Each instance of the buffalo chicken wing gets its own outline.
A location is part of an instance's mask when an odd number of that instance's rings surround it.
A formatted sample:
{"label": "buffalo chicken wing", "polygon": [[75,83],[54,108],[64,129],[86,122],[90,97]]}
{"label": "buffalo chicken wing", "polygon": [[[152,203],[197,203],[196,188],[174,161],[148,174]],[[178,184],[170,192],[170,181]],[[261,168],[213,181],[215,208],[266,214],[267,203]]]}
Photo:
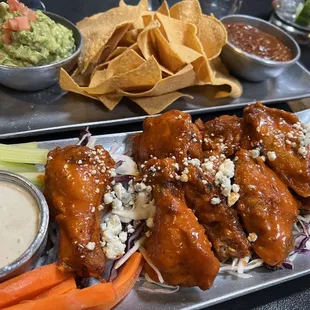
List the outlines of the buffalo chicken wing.
{"label": "buffalo chicken wing", "polygon": [[[150,236],[147,238],[145,247],[149,257],[154,265],[159,270],[167,284],[190,287],[197,286],[204,290],[211,287],[219,269],[219,263],[212,251],[210,242],[204,233],[204,229],[198,222],[192,210],[187,207],[185,201],[181,183],[174,178],[175,172],[175,161],[171,158],[160,160],[150,160],[143,172],[148,175],[148,181],[153,187],[153,196],[155,200],[156,208],[156,212],[154,220],[154,225],[150,230]],[[152,268],[147,264],[144,269],[152,279],[158,282],[158,277]]]}
{"label": "buffalo chicken wing", "polygon": [[93,150],[83,146],[69,146],[63,149],[58,147],[49,153],[46,168],[44,193],[49,205],[52,214],[54,215],[59,226],[60,237],[59,254],[59,267],[64,270],[71,270],[83,277],[93,276],[99,278],[104,270],[105,266],[105,256],[100,244],[100,221],[101,215],[98,209],[104,194],[111,181],[110,173],[114,166],[114,162],[107,151],[101,147],[97,147]]}
{"label": "buffalo chicken wing", "polygon": [[[224,260],[230,257],[244,257],[250,254],[250,247],[237,218],[234,213],[227,205],[226,198],[222,197],[221,203],[216,205],[212,204],[211,200],[221,194],[220,186],[215,185],[214,176],[208,180],[206,178],[202,172],[202,166],[206,166],[202,149],[202,143],[200,131],[197,126],[192,123],[190,115],[174,110],[157,117],[149,118],[144,121],[144,131],[133,139],[134,158],[141,163],[145,163],[152,157],[161,158],[175,158],[176,162],[175,177],[179,179],[183,182],[183,188],[188,206],[193,209],[199,221],[205,228],[206,234],[212,243],[215,252],[220,260]],[[218,156],[216,160],[212,162],[214,172],[218,168],[226,156]]]}
{"label": "buffalo chicken wing", "polygon": [[292,230],[298,214],[298,206],[296,201],[286,186],[277,176],[272,170],[267,167],[261,158],[253,159],[250,152],[245,150],[241,150],[237,153],[238,159],[236,162],[236,182],[240,187],[240,196],[237,209],[252,242],[253,249],[263,261],[272,266],[280,266],[293,248],[293,235]]}
{"label": "buffalo chicken wing", "polygon": [[189,207],[193,208],[200,223],[205,227],[207,235],[213,246],[213,249],[220,261],[224,261],[232,257],[242,258],[250,255],[250,245],[243,231],[236,214],[233,208],[228,207],[226,197],[222,195],[219,187],[215,185],[214,178],[211,178],[203,174],[202,171],[193,167],[189,167],[189,180],[184,185],[186,201]]}
{"label": "buffalo chicken wing", "polygon": [[267,159],[268,164],[278,175],[286,185],[294,190],[298,194],[303,197],[310,197],[310,158],[308,129],[300,123],[296,115],[281,110],[264,107],[260,102],[254,105],[251,105],[244,109],[244,119],[250,131],[250,135],[252,140],[253,146],[260,148],[263,154]]}

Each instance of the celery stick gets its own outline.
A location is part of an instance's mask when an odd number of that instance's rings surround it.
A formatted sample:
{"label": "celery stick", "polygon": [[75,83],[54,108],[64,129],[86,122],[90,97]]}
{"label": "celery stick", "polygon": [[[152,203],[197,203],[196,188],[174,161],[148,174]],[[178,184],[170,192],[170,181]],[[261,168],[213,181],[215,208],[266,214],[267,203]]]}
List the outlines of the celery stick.
{"label": "celery stick", "polygon": [[38,147],[38,146],[37,142],[30,142],[26,143],[22,143],[16,144],[12,144],[13,146],[26,148],[37,149]]}
{"label": "celery stick", "polygon": [[14,146],[10,145],[0,144],[0,160],[8,162],[26,163],[33,164],[45,164],[47,160],[47,156],[48,150],[42,149],[33,149]]}
{"label": "celery stick", "polygon": [[26,178],[32,183],[37,186],[37,187],[42,188],[44,184],[44,173],[40,172],[23,172],[18,174]]}
{"label": "celery stick", "polygon": [[3,170],[17,173],[20,172],[37,172],[38,170],[36,166],[35,165],[19,163],[15,163],[0,161],[0,170]]}

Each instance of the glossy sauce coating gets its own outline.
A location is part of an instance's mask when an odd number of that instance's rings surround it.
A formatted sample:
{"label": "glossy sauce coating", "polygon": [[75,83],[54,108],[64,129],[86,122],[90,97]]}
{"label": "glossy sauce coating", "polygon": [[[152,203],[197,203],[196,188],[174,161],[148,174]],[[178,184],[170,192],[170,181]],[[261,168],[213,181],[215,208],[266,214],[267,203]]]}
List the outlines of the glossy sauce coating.
{"label": "glossy sauce coating", "polygon": [[[79,275],[83,277],[91,276],[100,278],[105,266],[105,256],[100,245],[100,224],[101,214],[98,208],[106,191],[107,186],[110,185],[111,179],[109,170],[114,167],[114,162],[107,151],[100,147],[92,150],[87,147],[74,145],[63,149],[58,147],[49,153],[49,158],[46,168],[44,193],[49,205],[51,211],[54,215],[59,226],[60,237],[59,254],[59,265],[61,269],[74,271]],[[87,248],[89,243],[94,244],[94,250]]]}
{"label": "glossy sauce coating", "polygon": [[[251,247],[244,233],[240,224],[235,210],[227,206],[227,198],[222,195],[219,187],[214,184],[214,178],[204,176],[202,172],[194,167],[189,167],[189,181],[184,184],[185,194],[186,201],[189,207],[193,208],[200,223],[205,227],[207,235],[213,246],[213,250],[220,261],[224,261],[232,257],[242,258],[250,255],[250,251]],[[221,200],[219,204],[214,205],[210,202],[213,197],[217,197]],[[203,179],[208,181],[207,185],[203,184]]]}
{"label": "glossy sauce coating", "polygon": [[[176,173],[180,174],[183,169],[187,168],[189,171],[188,177],[190,182],[183,182],[183,190],[185,191],[186,203],[189,207],[193,209],[200,222],[206,228],[206,234],[212,243],[214,251],[220,260],[224,260],[230,257],[243,257],[250,254],[249,250],[250,246],[234,213],[228,209],[225,197],[221,197],[223,201],[220,207],[211,205],[210,200],[215,196],[220,196],[220,188],[214,185],[214,176],[208,180],[210,188],[201,182],[206,180],[199,168],[190,165],[186,166],[183,159],[195,158],[199,159],[203,162],[204,153],[202,150],[202,135],[198,127],[192,123],[190,115],[179,111],[173,110],[156,117],[149,118],[145,120],[143,125],[144,131],[133,139],[133,147],[135,160],[141,163],[150,159],[151,155],[159,158],[174,157],[179,166],[179,170],[172,173],[173,177]],[[219,166],[221,162],[216,163]]]}
{"label": "glossy sauce coating", "polygon": [[271,266],[280,266],[293,248],[293,236],[292,229],[298,214],[298,204],[288,189],[272,170],[267,167],[261,158],[253,159],[250,152],[245,150],[241,150],[237,154],[235,181],[240,187],[240,197],[237,208],[239,214],[242,219],[243,223],[248,234],[254,233],[257,238],[252,244],[254,250],[258,256]]}
{"label": "glossy sauce coating", "polygon": [[[203,145],[202,145],[205,155],[209,156],[219,154],[223,154],[227,157],[233,156],[236,152],[240,150],[241,143],[245,144],[249,141],[243,119],[236,116],[227,115],[223,115],[207,122],[199,126],[202,132],[203,136]],[[197,124],[198,122],[194,123]]]}
{"label": "glossy sauce coating", "polygon": [[227,30],[229,42],[244,51],[250,54],[266,59],[276,61],[288,61],[294,59],[291,50],[283,43],[275,37],[252,26],[246,24],[240,23],[234,23],[225,25]]}
{"label": "glossy sauce coating", "polygon": [[[150,160],[143,172],[151,176],[148,181],[153,185],[153,195],[156,205],[156,212],[154,220],[154,227],[150,229],[151,235],[147,238],[145,246],[148,254],[153,264],[158,268],[167,284],[183,286],[189,287],[194,286],[199,286],[203,291],[211,287],[219,269],[219,263],[212,251],[210,242],[204,233],[204,229],[198,222],[192,210],[187,207],[185,201],[181,183],[172,178],[175,169],[174,167],[175,161],[171,159],[164,159],[162,160]],[[158,281],[157,275],[151,267],[146,264],[145,271],[153,280]],[[148,169],[153,166],[160,167],[155,173]]]}
{"label": "glossy sauce coating", "polygon": [[[249,130],[253,147],[258,144],[264,156],[266,156],[268,164],[278,175],[286,185],[294,190],[298,194],[303,197],[310,197],[310,149],[309,145],[304,146],[307,153],[304,157],[299,153],[301,144],[297,139],[303,129],[296,129],[299,121],[296,115],[285,111],[265,107],[260,103],[248,106],[244,110],[244,120]],[[268,152],[274,152],[276,158],[273,160],[268,160]]]}
{"label": "glossy sauce coating", "polygon": [[143,133],[135,136],[133,140],[133,151],[136,162],[141,163],[148,160],[153,156],[158,158],[162,158],[175,156],[178,164],[182,165],[182,160],[189,156],[192,158],[202,158],[201,139],[201,135],[199,130],[192,122],[190,115],[177,110],[173,110],[160,115],[162,116],[146,118],[143,124]]}

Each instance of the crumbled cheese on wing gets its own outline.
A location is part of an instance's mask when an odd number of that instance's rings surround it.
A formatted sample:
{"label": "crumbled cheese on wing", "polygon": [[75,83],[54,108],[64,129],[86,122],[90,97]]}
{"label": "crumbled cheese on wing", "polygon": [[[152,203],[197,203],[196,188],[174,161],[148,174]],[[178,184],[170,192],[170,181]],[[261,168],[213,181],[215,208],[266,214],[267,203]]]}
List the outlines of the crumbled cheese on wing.
{"label": "crumbled cheese on wing", "polygon": [[240,198],[240,194],[235,192],[232,192],[228,197],[228,206],[230,207],[234,205],[238,200]]}
{"label": "crumbled cheese on wing", "polygon": [[258,237],[256,233],[249,233],[249,234],[247,238],[251,243],[255,242],[256,241]]}
{"label": "crumbled cheese on wing", "polygon": [[88,244],[84,247],[87,249],[91,251],[93,251],[95,248],[95,242],[88,242]]}
{"label": "crumbled cheese on wing", "polygon": [[251,154],[253,159],[254,159],[260,156],[260,150],[258,149],[253,149],[252,151],[251,149]]}
{"label": "crumbled cheese on wing", "polygon": [[184,183],[188,182],[188,178],[187,174],[182,174],[180,178],[181,182],[185,182]]}
{"label": "crumbled cheese on wing", "polygon": [[277,157],[275,152],[271,151],[268,151],[270,152],[267,152],[267,157],[269,161],[274,161],[276,158]]}
{"label": "crumbled cheese on wing", "polygon": [[219,197],[213,197],[211,200],[211,204],[214,205],[220,204],[221,201]]}
{"label": "crumbled cheese on wing", "polygon": [[238,193],[240,189],[240,186],[236,184],[233,184],[232,187],[232,191],[236,193]]}
{"label": "crumbled cheese on wing", "polygon": [[154,219],[152,218],[148,218],[146,222],[147,227],[151,228],[154,227]]}

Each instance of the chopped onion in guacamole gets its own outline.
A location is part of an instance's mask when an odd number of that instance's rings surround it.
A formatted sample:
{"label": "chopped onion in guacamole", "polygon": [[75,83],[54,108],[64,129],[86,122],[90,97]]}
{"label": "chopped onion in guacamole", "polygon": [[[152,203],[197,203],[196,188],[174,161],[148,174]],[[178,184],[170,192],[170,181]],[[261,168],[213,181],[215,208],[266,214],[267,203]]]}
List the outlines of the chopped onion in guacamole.
{"label": "chopped onion in guacamole", "polygon": [[0,2],[0,21],[1,25],[0,32],[0,64],[11,66],[39,66],[53,63],[69,56],[75,51],[75,42],[72,31],[60,24],[56,23],[41,11],[33,11],[29,9],[23,4],[15,0],[8,0],[8,4]]}

